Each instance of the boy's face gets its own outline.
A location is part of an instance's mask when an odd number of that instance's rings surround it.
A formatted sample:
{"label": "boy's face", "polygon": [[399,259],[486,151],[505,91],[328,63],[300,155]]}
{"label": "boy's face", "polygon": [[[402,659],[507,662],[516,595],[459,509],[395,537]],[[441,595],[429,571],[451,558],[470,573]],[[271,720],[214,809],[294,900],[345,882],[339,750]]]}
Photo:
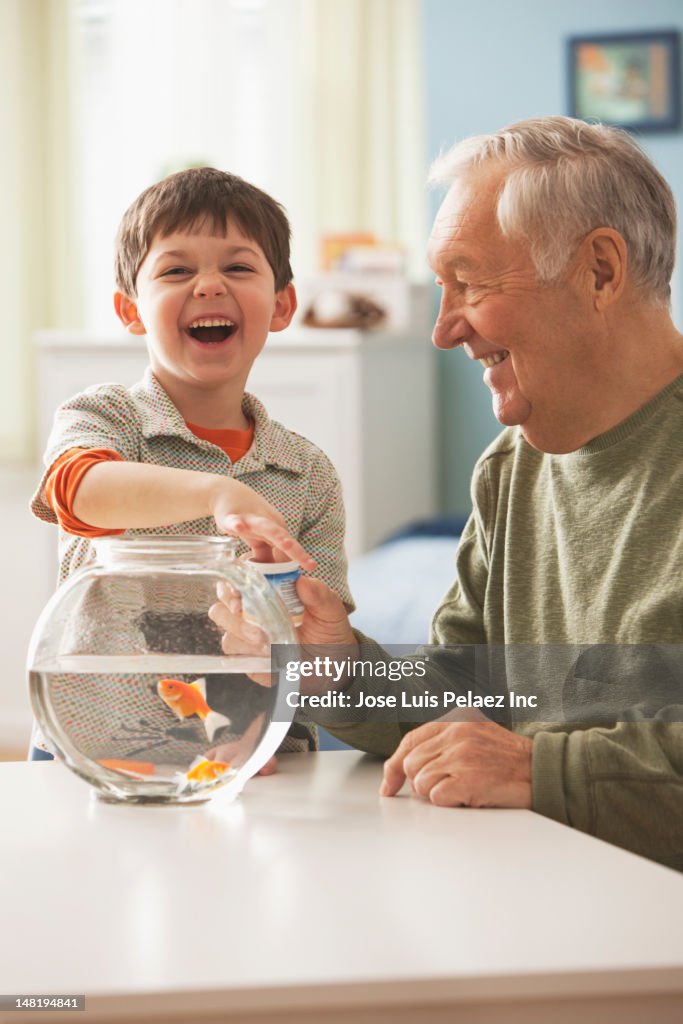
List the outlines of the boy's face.
{"label": "boy's face", "polygon": [[184,400],[202,392],[215,391],[241,397],[251,366],[263,347],[269,332],[284,330],[296,309],[296,297],[292,284],[276,294],[273,272],[260,246],[241,232],[235,224],[230,224],[225,236],[216,233],[212,223],[205,222],[190,230],[154,238],[136,279],[137,298],[133,300],[117,292],[114,301],[119,317],[131,333],[146,335],[152,369],[157,379],[181,408]]}

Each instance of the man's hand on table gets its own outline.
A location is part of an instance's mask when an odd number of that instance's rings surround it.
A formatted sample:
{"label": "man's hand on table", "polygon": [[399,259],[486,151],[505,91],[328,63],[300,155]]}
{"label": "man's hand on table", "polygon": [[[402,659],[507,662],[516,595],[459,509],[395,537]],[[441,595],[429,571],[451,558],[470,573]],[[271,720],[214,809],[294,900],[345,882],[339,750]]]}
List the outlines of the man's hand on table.
{"label": "man's hand on table", "polygon": [[531,808],[531,768],[533,741],[510,731],[489,720],[476,721],[428,722],[408,733],[384,766],[384,779],[380,789],[381,796],[395,796],[408,778],[416,794],[439,806]]}

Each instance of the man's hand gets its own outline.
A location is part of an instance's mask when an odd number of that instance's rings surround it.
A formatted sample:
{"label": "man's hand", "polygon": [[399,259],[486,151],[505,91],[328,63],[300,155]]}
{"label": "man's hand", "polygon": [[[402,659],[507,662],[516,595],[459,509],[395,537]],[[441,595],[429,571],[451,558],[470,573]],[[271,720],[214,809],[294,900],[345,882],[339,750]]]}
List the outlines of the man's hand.
{"label": "man's hand", "polygon": [[470,722],[428,722],[407,734],[394,753],[385,763],[380,796],[395,796],[408,778],[416,794],[439,806],[531,808],[531,768],[533,740],[513,733],[489,720]]}
{"label": "man's hand", "polygon": [[[350,625],[345,607],[336,593],[320,580],[302,576],[296,581],[297,593],[305,609],[302,624],[296,629],[298,641],[302,648],[302,658],[306,658],[306,649],[311,648],[313,655],[324,655],[328,647],[331,656],[338,655],[337,645],[343,645],[347,656],[355,657],[358,645]],[[263,658],[269,656],[268,638],[261,628],[243,619],[241,598],[238,590],[224,583],[219,583],[217,590],[218,601],[209,609],[209,616],[223,631],[222,645],[225,653]],[[326,692],[331,686],[331,679],[306,677],[302,681],[302,692]],[[249,677],[261,685],[273,685],[270,675],[253,674]]]}
{"label": "man's hand", "polygon": [[[340,598],[322,581],[307,577],[300,577],[296,583],[297,593],[305,609],[302,623],[297,630],[298,640],[301,646],[347,645],[357,650],[357,642],[351,628],[345,608]],[[259,657],[268,656],[267,638],[263,630],[243,619],[240,593],[228,584],[220,583],[217,589],[218,602],[209,609],[209,617],[224,631],[223,646],[225,654],[239,654]]]}
{"label": "man's hand", "polygon": [[[353,649],[357,651],[357,643],[351,629],[346,611],[340,598],[320,580],[302,577],[296,583],[298,596],[305,607],[304,620],[297,630],[299,642],[315,646],[333,644],[353,645]],[[269,653],[267,637],[263,631],[243,618],[240,593],[227,583],[219,583],[217,590],[218,601],[209,609],[209,616],[224,632],[222,643],[225,654],[236,654],[257,657],[267,657]],[[232,763],[235,757],[235,750],[226,746],[213,749],[208,756],[222,760],[227,759]],[[249,674],[252,680],[260,685],[270,686],[274,683],[271,674]],[[273,756],[259,771],[258,775],[268,775],[276,772],[276,760]],[[307,691],[315,685],[316,680],[306,679]],[[329,680],[324,680],[324,689],[329,688]]]}
{"label": "man's hand", "polygon": [[301,577],[296,582],[297,593],[305,609],[303,620],[298,631],[298,638],[301,646],[343,645],[353,649],[349,654],[357,652],[357,642],[350,625],[347,612],[339,596],[320,580],[309,577]]}

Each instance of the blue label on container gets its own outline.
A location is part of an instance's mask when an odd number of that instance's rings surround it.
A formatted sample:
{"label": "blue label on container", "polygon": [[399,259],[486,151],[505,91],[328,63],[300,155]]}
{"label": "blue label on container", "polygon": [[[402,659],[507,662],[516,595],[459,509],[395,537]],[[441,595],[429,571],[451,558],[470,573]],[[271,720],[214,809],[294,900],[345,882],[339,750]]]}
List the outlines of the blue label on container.
{"label": "blue label on container", "polygon": [[300,575],[299,568],[279,573],[265,573],[266,578],[270,584],[278,594],[291,616],[302,616],[305,609],[298,596],[295,584]]}

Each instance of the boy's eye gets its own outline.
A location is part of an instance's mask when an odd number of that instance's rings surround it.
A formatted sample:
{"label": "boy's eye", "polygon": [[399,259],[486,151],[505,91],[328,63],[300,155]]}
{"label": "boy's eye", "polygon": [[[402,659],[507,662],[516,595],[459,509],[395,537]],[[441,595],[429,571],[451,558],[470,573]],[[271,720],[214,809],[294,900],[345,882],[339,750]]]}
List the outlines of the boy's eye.
{"label": "boy's eye", "polygon": [[241,264],[232,264],[226,269],[230,272],[251,272],[252,268],[249,266]]}
{"label": "boy's eye", "polygon": [[175,276],[190,273],[189,268],[181,267],[172,267],[163,271],[162,276]]}

